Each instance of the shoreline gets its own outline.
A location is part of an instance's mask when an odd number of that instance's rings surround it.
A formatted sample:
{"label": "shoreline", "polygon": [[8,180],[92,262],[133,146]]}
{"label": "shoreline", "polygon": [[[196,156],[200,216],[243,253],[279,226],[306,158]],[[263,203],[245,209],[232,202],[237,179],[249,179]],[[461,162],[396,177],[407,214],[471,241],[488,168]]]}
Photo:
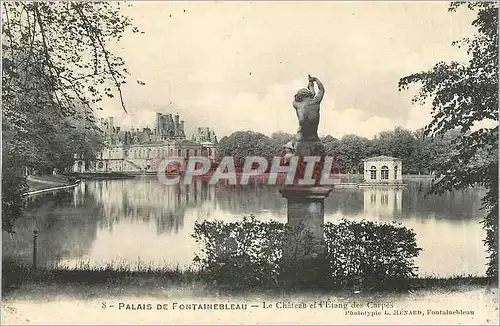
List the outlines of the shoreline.
{"label": "shoreline", "polygon": [[[36,294],[29,289],[36,288],[52,287],[61,289],[61,293],[65,293],[68,287],[78,292],[78,288],[91,288],[93,293],[110,292],[139,293],[153,293],[158,289],[167,284],[184,287],[198,288],[211,293],[244,293],[261,292],[272,293],[295,292],[308,292],[307,288],[286,289],[278,284],[264,286],[256,288],[243,287],[238,289],[222,283],[218,285],[205,281],[203,274],[195,268],[182,269],[167,267],[154,268],[146,266],[137,270],[125,266],[117,267],[106,266],[98,267],[85,266],[79,267],[41,267],[33,271],[31,264],[20,263],[13,259],[4,259],[2,263],[2,291],[5,297],[15,296],[27,292],[23,295]],[[420,276],[391,280],[379,285],[368,283],[364,284],[359,288],[364,293],[379,293],[383,294],[396,293],[410,293],[425,290],[431,291],[436,290],[451,291],[458,287],[491,288],[498,288],[498,280],[485,276],[463,275],[451,276]],[[352,292],[354,287],[327,283],[321,288],[317,288],[318,292],[335,293]]]}
{"label": "shoreline", "polygon": [[[84,279],[72,280],[69,274],[58,279],[56,278],[44,280],[30,280],[13,288],[4,289],[3,301],[21,298],[32,300],[47,299],[51,296],[56,297],[64,294],[69,295],[78,295],[85,292],[90,293],[94,296],[105,295],[161,295],[162,289],[167,288],[177,288],[190,289],[196,292],[201,296],[210,295],[225,295],[236,296],[263,293],[270,297],[277,297],[285,295],[303,294],[313,292],[325,295],[337,295],[346,296],[357,294],[372,296],[407,295],[422,292],[454,292],[460,289],[487,289],[498,290],[498,285],[490,279],[479,277],[474,278],[466,277],[435,279],[411,279],[413,287],[409,289],[376,290],[362,289],[355,291],[351,288],[328,288],[330,287],[312,289],[256,288],[241,289],[237,290],[213,285],[198,279],[188,280],[179,279],[183,276],[160,274],[154,275],[146,274],[135,276],[116,273],[115,279],[107,279],[102,275],[96,279]],[[51,291],[44,293],[46,289]]]}
{"label": "shoreline", "polygon": [[[409,183],[368,183],[363,181],[363,174],[337,174],[332,177],[338,180],[332,184],[336,188],[340,189],[347,188],[351,189],[358,188],[399,188],[403,189],[407,187]],[[159,172],[153,171],[142,172],[137,171],[133,172],[83,172],[79,173],[73,172],[66,175],[80,179],[91,180],[112,180],[135,179],[157,177]],[[436,177],[433,175],[403,175],[403,181],[409,181],[432,180]],[[207,181],[211,179],[212,175],[208,175],[203,175],[195,176],[192,178]],[[268,176],[260,174],[262,175],[252,175],[251,179],[256,180],[264,181]],[[166,177],[183,177],[182,173],[167,173]],[[278,179],[281,179],[286,176],[286,173],[278,173]],[[238,179],[245,174],[237,171],[236,175]],[[342,181],[341,179],[346,179]]]}
{"label": "shoreline", "polygon": [[82,180],[78,179],[72,183],[67,182],[58,184],[53,184],[53,182],[49,182],[42,179],[40,180],[35,180],[34,182],[42,183],[46,182],[48,184],[46,185],[52,184],[53,185],[46,188],[45,187],[40,189],[31,189],[28,191],[22,194],[23,198],[38,194],[66,189],[68,189],[76,187],[81,181]]}

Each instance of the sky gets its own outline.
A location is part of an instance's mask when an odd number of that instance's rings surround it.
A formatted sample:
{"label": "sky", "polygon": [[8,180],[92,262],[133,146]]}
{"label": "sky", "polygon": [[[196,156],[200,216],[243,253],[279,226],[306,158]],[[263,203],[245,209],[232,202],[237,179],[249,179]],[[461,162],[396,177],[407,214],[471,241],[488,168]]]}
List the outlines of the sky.
{"label": "sky", "polygon": [[[239,130],[250,130],[270,135],[277,131],[295,133],[298,125],[295,111],[292,106],[293,96],[298,89],[306,86],[308,73],[323,81],[326,91],[321,107],[319,134],[340,137],[346,134],[355,134],[370,138],[382,131],[400,126],[413,130],[423,127],[431,118],[429,106],[414,105],[410,102],[413,91],[398,92],[398,78],[430,68],[439,61],[466,60],[464,50],[450,46],[453,41],[472,34],[473,13],[464,8],[452,14],[447,11],[449,2],[163,2],[132,2],[132,6],[123,10],[144,33],[140,34],[127,33],[120,42],[109,44],[112,50],[123,57],[132,75],[130,80],[122,90],[129,114],[124,113],[117,99],[105,100],[105,110],[98,112],[98,117],[115,116],[115,124],[127,128],[153,127],[156,112],[179,114],[185,122],[188,135],[201,125],[212,128],[220,138]],[[135,79],[145,81],[145,85],[136,84]]]}

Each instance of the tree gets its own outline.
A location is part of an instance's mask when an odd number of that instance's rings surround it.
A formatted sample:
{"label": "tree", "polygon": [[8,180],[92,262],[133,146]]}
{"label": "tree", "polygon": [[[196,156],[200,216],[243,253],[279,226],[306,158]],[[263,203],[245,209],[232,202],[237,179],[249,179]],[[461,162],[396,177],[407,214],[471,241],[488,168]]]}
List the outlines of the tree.
{"label": "tree", "polygon": [[345,135],[340,139],[338,152],[337,163],[338,168],[341,173],[360,173],[360,171],[363,171],[363,161],[367,156],[369,149],[370,145],[370,141],[366,138],[355,135]]}
{"label": "tree", "polygon": [[443,165],[450,161],[453,156],[457,154],[458,139],[461,134],[460,130],[456,129],[447,131],[444,135],[437,135],[434,137],[425,136],[425,144],[424,144],[427,148],[428,155],[430,156],[428,167],[430,172],[439,171]]}
{"label": "tree", "polygon": [[38,93],[44,93],[51,102],[63,113],[75,113],[69,104],[76,100],[88,106],[101,102],[103,93],[109,97],[114,97],[116,92],[124,109],[125,105],[122,92],[122,87],[129,72],[124,66],[123,59],[109,51],[107,45],[109,41],[118,41],[129,26],[135,32],[139,32],[128,17],[121,15],[119,2],[54,2],[50,3],[38,2],[29,3],[17,2],[3,2],[3,64],[4,72],[2,76],[3,86],[3,96],[10,100],[22,93],[33,91],[21,77],[27,77],[31,74],[37,76],[43,75],[43,82],[37,85]]}
{"label": "tree", "polygon": [[281,146],[282,146],[289,142],[295,135],[289,133],[279,132],[274,132],[271,136],[271,138],[275,141]]}
{"label": "tree", "polygon": [[21,195],[26,189],[24,173],[26,167],[33,166],[47,169],[64,156],[65,161],[68,157],[68,146],[64,150],[61,144],[67,144],[66,135],[61,135],[61,128],[68,132],[67,126],[62,123],[65,119],[88,120],[88,126],[93,126],[92,115],[82,115],[79,108],[82,104],[90,112],[98,108],[104,96],[113,97],[117,95],[122,107],[126,110],[121,87],[126,81],[128,72],[121,57],[114,55],[108,48],[109,42],[118,41],[127,29],[138,32],[131,20],[120,13],[121,2],[3,2],[2,19],[2,144],[3,148],[2,163],[3,167],[2,190],[2,228],[12,233],[15,219],[22,215]]}
{"label": "tree", "polygon": [[397,126],[393,131],[382,131],[374,140],[374,149],[375,155],[384,155],[396,157],[402,159],[403,169],[403,173],[417,174],[422,173],[423,157],[421,157],[422,145],[422,141],[417,139],[412,131]]}
{"label": "tree", "polygon": [[281,153],[281,146],[278,142],[267,136],[261,133],[249,131],[237,131],[228,136],[222,138],[219,143],[219,152],[220,156],[233,156],[237,160],[241,160],[248,156],[261,156],[270,158]]}
{"label": "tree", "polygon": [[95,159],[95,154],[101,150],[104,146],[103,142],[102,133],[93,123],[85,123],[76,119],[68,117],[54,124],[50,131],[44,138],[50,140],[50,145],[45,148],[43,153],[44,157],[43,165],[45,173],[50,173],[55,169],[62,171],[69,170],[72,166],[74,162],[74,155],[77,154],[83,155],[83,159],[87,162]]}
{"label": "tree", "polygon": [[[486,274],[496,279],[498,274],[498,29],[498,5],[493,2],[453,2],[448,11],[456,11],[458,7],[463,6],[478,13],[472,25],[478,29],[474,36],[452,43],[456,46],[466,47],[469,58],[466,63],[452,62],[438,62],[431,70],[413,74],[400,79],[399,84],[400,90],[405,89],[414,84],[422,85],[412,102],[424,103],[431,98],[433,119],[425,129],[425,134],[442,135],[459,127],[460,135],[453,142],[453,148],[449,154],[449,160],[441,161],[436,171],[437,175],[432,191],[438,193],[454,189],[461,189],[476,185],[487,187],[487,194],[483,199],[483,207],[487,212],[482,224],[486,232],[486,243],[489,261]],[[489,128],[474,128],[475,123],[487,120],[495,122],[496,126]]]}
{"label": "tree", "polygon": [[333,169],[334,173],[340,173],[338,165],[338,158],[340,154],[340,141],[332,136],[331,135],[327,135],[327,136],[321,138],[321,142],[322,142],[325,148],[325,155],[333,157],[334,160],[333,165]]}

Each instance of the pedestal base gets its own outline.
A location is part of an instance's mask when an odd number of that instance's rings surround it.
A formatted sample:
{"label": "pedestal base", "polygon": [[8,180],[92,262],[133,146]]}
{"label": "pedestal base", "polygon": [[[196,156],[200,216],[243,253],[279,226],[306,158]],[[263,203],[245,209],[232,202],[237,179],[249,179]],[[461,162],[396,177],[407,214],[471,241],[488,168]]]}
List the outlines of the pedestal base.
{"label": "pedestal base", "polygon": [[287,225],[292,232],[288,234],[283,250],[284,271],[283,275],[288,285],[292,287],[296,287],[302,284],[319,284],[317,280],[327,277],[326,261],[324,257],[325,250],[323,233],[324,215],[324,199],[328,197],[332,189],[331,187],[304,186],[297,186],[287,186],[280,190],[281,194],[287,199]]}

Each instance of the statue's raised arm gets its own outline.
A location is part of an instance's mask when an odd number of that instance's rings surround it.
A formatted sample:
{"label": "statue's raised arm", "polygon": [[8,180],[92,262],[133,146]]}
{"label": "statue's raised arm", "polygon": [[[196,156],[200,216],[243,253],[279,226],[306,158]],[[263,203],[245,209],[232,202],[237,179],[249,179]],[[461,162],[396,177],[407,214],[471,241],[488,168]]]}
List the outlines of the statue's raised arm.
{"label": "statue's raised arm", "polygon": [[314,78],[310,75],[308,75],[308,89],[311,93],[312,97],[314,98],[316,94],[315,95],[314,82]]}
{"label": "statue's raised arm", "polygon": [[310,84],[312,80],[312,82],[316,82],[317,85],[319,90],[317,94],[314,98],[313,101],[318,104],[322,101],[324,94],[325,90],[323,85],[320,80],[315,77],[310,77]]}

